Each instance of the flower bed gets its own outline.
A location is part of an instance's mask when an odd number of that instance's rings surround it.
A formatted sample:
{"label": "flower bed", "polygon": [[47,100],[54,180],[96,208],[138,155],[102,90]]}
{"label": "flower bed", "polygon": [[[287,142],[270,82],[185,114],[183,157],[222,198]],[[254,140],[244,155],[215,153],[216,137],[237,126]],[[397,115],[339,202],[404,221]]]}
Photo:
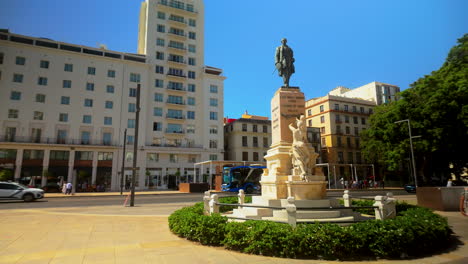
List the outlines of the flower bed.
{"label": "flower bed", "polygon": [[[451,232],[446,219],[427,209],[402,203],[397,204],[398,217],[382,221],[376,220],[361,222],[344,227],[334,224],[300,224],[295,228],[286,224],[264,221],[228,222],[226,217],[216,214],[209,216],[203,215],[203,203],[198,203],[191,207],[187,207],[176,211],[169,217],[169,226],[172,232],[182,237],[207,245],[224,246],[225,248],[242,252],[261,255],[292,258],[340,259],[399,258],[405,256],[419,256],[448,247]],[[221,203],[237,203],[236,197],[219,198]],[[361,205],[367,205],[368,201],[355,201]],[[221,212],[233,209],[228,207],[222,207]]]}

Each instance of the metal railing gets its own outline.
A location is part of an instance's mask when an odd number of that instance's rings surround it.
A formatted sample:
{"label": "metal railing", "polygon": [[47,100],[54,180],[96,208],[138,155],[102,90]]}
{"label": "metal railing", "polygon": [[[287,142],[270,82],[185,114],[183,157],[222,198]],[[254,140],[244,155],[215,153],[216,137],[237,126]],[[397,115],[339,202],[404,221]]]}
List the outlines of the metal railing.
{"label": "metal railing", "polygon": [[17,136],[10,138],[0,137],[0,142],[30,143],[43,144],[57,144],[80,145],[92,145],[113,146],[117,146],[119,145],[118,141],[111,141],[100,139],[77,139],[65,138],[47,137],[43,137],[37,138],[39,137],[21,136]]}

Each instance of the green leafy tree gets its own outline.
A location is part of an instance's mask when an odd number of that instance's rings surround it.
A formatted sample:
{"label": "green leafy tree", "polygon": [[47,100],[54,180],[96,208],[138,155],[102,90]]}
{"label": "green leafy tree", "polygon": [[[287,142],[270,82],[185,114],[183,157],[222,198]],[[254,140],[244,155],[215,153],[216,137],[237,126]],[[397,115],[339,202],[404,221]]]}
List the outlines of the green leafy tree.
{"label": "green leafy tree", "polygon": [[13,180],[13,172],[12,170],[4,169],[2,170],[0,170],[0,181],[6,181]]}
{"label": "green leafy tree", "polygon": [[[370,128],[363,133],[363,154],[369,161],[376,162],[391,170],[397,170],[403,160],[409,157],[410,148],[409,144],[408,127],[403,124],[397,124],[393,122],[404,119],[410,119],[413,135],[421,135],[421,138],[413,140],[418,172],[418,177],[427,182],[431,176],[447,176],[451,171],[459,178],[463,167],[467,166],[468,158],[466,151],[468,147],[468,33],[458,40],[459,44],[451,49],[445,62],[439,70],[421,78],[412,84],[410,88],[400,93],[401,99],[390,104],[376,107],[375,112],[370,119]],[[450,168],[449,164],[453,164],[453,169]]]}

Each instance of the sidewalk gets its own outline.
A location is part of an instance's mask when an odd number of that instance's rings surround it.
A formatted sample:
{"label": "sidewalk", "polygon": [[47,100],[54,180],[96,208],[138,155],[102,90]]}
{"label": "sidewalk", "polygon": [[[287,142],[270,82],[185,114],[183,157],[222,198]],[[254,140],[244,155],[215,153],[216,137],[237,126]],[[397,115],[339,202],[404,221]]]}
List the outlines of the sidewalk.
{"label": "sidewalk", "polygon": [[[133,207],[113,206],[107,206],[36,209],[22,209],[2,210],[0,216],[0,263],[17,264],[32,263],[36,264],[47,263],[53,264],[70,263],[112,263],[116,264],[137,263],[162,263],[166,264],[193,263],[219,263],[236,264],[251,263],[258,264],[343,263],[338,261],[308,260],[285,259],[243,254],[218,247],[202,246],[198,244],[178,237],[171,233],[168,227],[167,216],[176,209],[193,204],[193,203],[161,204],[144,204]],[[450,225],[463,244],[453,251],[421,259],[407,260],[384,260],[364,261],[364,263],[463,263],[468,263],[468,217],[463,217],[459,212],[437,212],[448,218]],[[361,263],[345,261],[346,264]]]}
{"label": "sidewalk", "polygon": [[[62,193],[45,193],[45,198],[69,197],[81,197],[102,196],[121,196],[120,192],[116,192],[77,192],[71,195],[66,195]],[[169,194],[186,194],[181,192],[172,190],[146,190],[142,191],[135,191],[135,195],[148,195]],[[123,191],[123,195],[125,196],[130,194],[130,191]]]}

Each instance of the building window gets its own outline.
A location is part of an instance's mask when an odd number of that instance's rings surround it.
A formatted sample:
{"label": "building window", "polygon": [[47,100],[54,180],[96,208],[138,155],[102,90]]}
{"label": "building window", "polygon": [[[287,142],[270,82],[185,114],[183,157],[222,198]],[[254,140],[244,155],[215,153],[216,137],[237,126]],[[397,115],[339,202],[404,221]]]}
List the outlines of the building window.
{"label": "building window", "polygon": [[87,75],[95,75],[96,71],[96,68],[94,67],[88,67],[87,73],[89,74]]}
{"label": "building window", "polygon": [[340,125],[336,125],[336,132],[337,134],[341,134],[341,126]]}
{"label": "building window", "polygon": [[218,105],[218,99],[214,98],[210,98],[210,106],[217,107]]}
{"label": "building window", "polygon": [[33,119],[36,120],[43,120],[44,113],[42,113],[44,112],[34,111],[33,115]]}
{"label": "building window", "polygon": [[40,63],[40,68],[43,68],[48,69],[49,67],[49,61],[41,60]]}
{"label": "building window", "polygon": [[88,131],[82,131],[81,134],[81,144],[90,144],[90,132]]}
{"label": "building window", "polygon": [[248,152],[242,152],[242,161],[248,161]]}
{"label": "building window", "polygon": [[335,122],[337,123],[341,123],[340,115],[336,114],[335,117]]}
{"label": "building window", "polygon": [[352,106],[352,110],[353,112],[357,112],[357,110],[356,106]]}
{"label": "building window", "polygon": [[268,139],[267,137],[263,137],[263,147],[267,148],[268,146],[269,148]]}
{"label": "building window", "polygon": [[366,124],[366,120],[363,116],[361,119],[361,124],[364,125]]}
{"label": "building window", "polygon": [[115,78],[116,73],[115,70],[108,70],[107,75],[109,78]]}
{"label": "building window", "polygon": [[127,128],[135,128],[135,119],[128,119],[127,126]]}
{"label": "building window", "polygon": [[59,121],[62,122],[68,122],[68,114],[66,113],[60,113],[59,116]]}
{"label": "building window", "polygon": [[218,134],[218,127],[214,126],[212,127],[210,127],[209,132],[211,134]]}
{"label": "building window", "polygon": [[355,136],[359,136],[359,128],[358,127],[354,127],[354,132]]}
{"label": "building window", "polygon": [[127,144],[133,144],[134,142],[134,136],[132,135],[127,135]]}
{"label": "building window", "polygon": [[46,95],[42,94],[36,94],[35,101],[41,103],[45,103]]}
{"label": "building window", "polygon": [[85,107],[92,107],[93,105],[93,100],[91,99],[85,99],[84,104]]}
{"label": "building window", "polygon": [[218,86],[216,85],[210,85],[210,93],[218,93]]}
{"label": "building window", "polygon": [[258,128],[257,125],[252,125],[252,131],[254,132],[258,132]]}
{"label": "building window", "polygon": [[164,86],[164,81],[160,79],[155,79],[155,87],[159,88],[163,88]]}
{"label": "building window", "polygon": [[4,54],[2,51],[0,54],[0,64],[3,64],[4,58]]}
{"label": "building window", "polygon": [[92,116],[90,115],[83,115],[82,122],[83,123],[87,124],[91,124],[92,122]]}
{"label": "building window", "polygon": [[360,112],[362,113],[366,112],[364,110],[364,107],[360,107]]}
{"label": "building window", "polygon": [[158,162],[159,160],[159,153],[147,153],[147,161],[152,162]]}
{"label": "building window", "polygon": [[[103,133],[103,145],[111,145],[112,138],[112,134],[110,133]],[[110,157],[107,158],[107,160],[112,160],[113,156],[112,158],[112,153],[108,153]],[[99,154],[101,154],[100,152]],[[99,160],[99,157],[98,158]]]}
{"label": "building window", "polygon": [[189,26],[196,27],[196,20],[194,19],[189,19]]}
{"label": "building window", "polygon": [[362,164],[361,153],[360,152],[356,152],[356,163],[360,164],[361,162]]}
{"label": "building window", "polygon": [[320,105],[320,112],[324,112],[324,105]]}
{"label": "building window", "polygon": [[195,105],[195,98],[193,97],[188,97],[187,100],[188,105]]}
{"label": "building window", "polygon": [[358,117],[353,117],[353,122],[354,124],[358,124]]}
{"label": "building window", "polygon": [[353,153],[352,152],[348,152],[348,163],[352,164],[353,162]]}
{"label": "building window", "polygon": [[350,134],[351,132],[350,131],[350,127],[348,126],[346,126],[346,134]]}
{"label": "building window", "polygon": [[308,109],[307,114],[309,116],[311,116],[312,115],[311,110],[312,109]]}
{"label": "building window", "polygon": [[158,107],[154,107],[153,110],[153,115],[156,116],[162,116],[163,110],[163,109]]}
{"label": "building window", "polygon": [[106,92],[109,93],[114,93],[115,88],[114,87],[113,85],[107,85],[106,88]]}
{"label": "building window", "polygon": [[338,147],[342,147],[342,139],[339,135],[337,138],[337,145]]}
{"label": "building window", "polygon": [[65,64],[64,67],[64,71],[69,72],[73,72],[73,64]]}
{"label": "building window", "polygon": [[195,66],[196,64],[196,59],[194,58],[188,58],[188,64],[192,66]]}
{"label": "building window", "polygon": [[47,78],[45,77],[39,77],[38,80],[38,85],[46,86],[47,84]]}
{"label": "building window", "polygon": [[178,155],[176,154],[170,154],[169,157],[170,162],[173,163],[177,163],[178,161]]}
{"label": "building window", "polygon": [[360,148],[360,139],[359,138],[355,138],[355,144],[356,148]]}
{"label": "building window", "polygon": [[370,107],[368,113],[371,114],[373,114],[373,109],[371,108]]}
{"label": "building window", "polygon": [[218,120],[218,113],[216,112],[210,112],[210,120]]}
{"label": "building window", "polygon": [[242,131],[245,132],[247,131],[247,124],[242,124]]}
{"label": "building window", "polygon": [[[60,144],[65,144],[66,142],[67,135],[67,131],[65,130],[58,130],[57,133],[57,143]],[[52,154],[51,157],[52,159]]]}
{"label": "building window", "polygon": [[312,127],[312,119],[309,119],[308,122],[308,127]]}
{"label": "building window", "polygon": [[13,100],[20,100],[21,98],[21,92],[16,91],[12,91],[10,95],[10,99]]}
{"label": "building window", "polygon": [[188,71],[188,78],[195,79],[196,77],[195,78],[196,75],[194,71]]}
{"label": "building window", "polygon": [[189,44],[188,47],[188,51],[192,53],[196,53],[196,46],[194,45]]}
{"label": "building window", "polygon": [[338,162],[340,163],[344,163],[344,161],[343,152],[338,152]]}
{"label": "building window", "polygon": [[165,17],[166,17],[164,12],[159,11],[157,12],[157,16],[159,19],[163,19],[164,21]]}
{"label": "building window", "polygon": [[113,101],[105,101],[105,108],[108,109],[113,109]]}
{"label": "building window", "polygon": [[335,104],[335,106],[334,104],[335,110],[339,110],[339,104]]}
{"label": "building window", "polygon": [[258,138],[257,137],[253,137],[253,147],[258,147]]}
{"label": "building window", "polygon": [[129,97],[136,97],[137,95],[137,89],[135,88],[129,88]]}
{"label": "building window", "polygon": [[61,96],[61,104],[65,105],[69,105],[70,103],[70,97],[66,96]]}
{"label": "building window", "polygon": [[326,127],[321,127],[321,134],[325,134],[326,129],[324,128]]}
{"label": "building window", "polygon": [[164,74],[164,67],[162,66],[156,65],[155,68],[155,73]]}
{"label": "building window", "polygon": [[10,118],[14,119],[18,118],[18,115],[19,111],[15,109],[9,109],[8,114],[8,118]]}
{"label": "building window", "polygon": [[345,123],[349,123],[350,121],[349,116],[345,115]]}
{"label": "building window", "polygon": [[195,126],[193,125],[187,125],[186,127],[187,133],[195,133]]}
{"label": "building window", "polygon": [[248,136],[242,136],[242,145],[243,147],[247,147],[248,146],[247,137]]}
{"label": "building window", "polygon": [[128,106],[128,112],[136,112],[136,104],[134,103],[129,103]]}
{"label": "building window", "polygon": [[321,123],[325,123],[325,116],[321,116],[320,119]]}
{"label": "building window", "polygon": [[162,123],[160,122],[153,122],[153,131],[162,131]]}
{"label": "building window", "polygon": [[268,127],[265,125],[263,125],[263,133],[268,133]]}
{"label": "building window", "polygon": [[162,52],[157,51],[156,54],[156,59],[159,60],[164,60],[164,53]]}
{"label": "building window", "polygon": [[210,160],[213,161],[217,161],[218,160],[218,156],[215,154],[210,154],[209,157]]}
{"label": "building window", "polygon": [[216,149],[217,147],[217,140],[210,140],[209,143],[209,147],[212,148]]}
{"label": "building window", "polygon": [[23,81],[23,74],[14,74],[13,77],[13,82],[20,83],[24,82]]}
{"label": "building window", "polygon": [[195,112],[193,111],[187,111],[187,119],[195,119]]}
{"label": "building window", "polygon": [[94,83],[87,83],[86,86],[86,90],[89,91],[94,91]]}
{"label": "building window", "polygon": [[321,139],[321,143],[322,147],[326,147],[326,141],[325,137],[322,137]]}
{"label": "building window", "polygon": [[165,26],[163,25],[158,24],[157,27],[157,32],[164,33],[165,33]]}
{"label": "building window", "polygon": [[349,137],[346,138],[347,142],[347,147],[352,147],[351,140],[351,138]]}
{"label": "building window", "polygon": [[104,125],[112,125],[112,117],[104,117]]}
{"label": "building window", "polygon": [[177,96],[169,95],[167,101],[167,103],[174,104],[183,105],[185,104],[182,96]]}
{"label": "building window", "polygon": [[130,73],[130,82],[140,83],[140,74],[136,73]]}
{"label": "building window", "polygon": [[348,105],[344,105],[344,111],[347,112],[348,112],[349,108],[348,110]]}
{"label": "building window", "polygon": [[25,63],[26,59],[23,57],[21,57],[17,56],[16,59],[16,65],[25,65]]}
{"label": "building window", "polygon": [[159,102],[163,102],[163,94],[157,93],[155,93],[154,96],[154,101]]}
{"label": "building window", "polygon": [[165,45],[165,40],[160,38],[157,38],[156,44],[157,46],[161,46],[164,47]]}
{"label": "building window", "polygon": [[188,35],[189,39],[191,39],[195,40],[196,38],[196,33],[194,32],[189,32],[189,37]]}
{"label": "building window", "polygon": [[71,88],[72,84],[72,81],[70,80],[63,80],[63,88]]}

